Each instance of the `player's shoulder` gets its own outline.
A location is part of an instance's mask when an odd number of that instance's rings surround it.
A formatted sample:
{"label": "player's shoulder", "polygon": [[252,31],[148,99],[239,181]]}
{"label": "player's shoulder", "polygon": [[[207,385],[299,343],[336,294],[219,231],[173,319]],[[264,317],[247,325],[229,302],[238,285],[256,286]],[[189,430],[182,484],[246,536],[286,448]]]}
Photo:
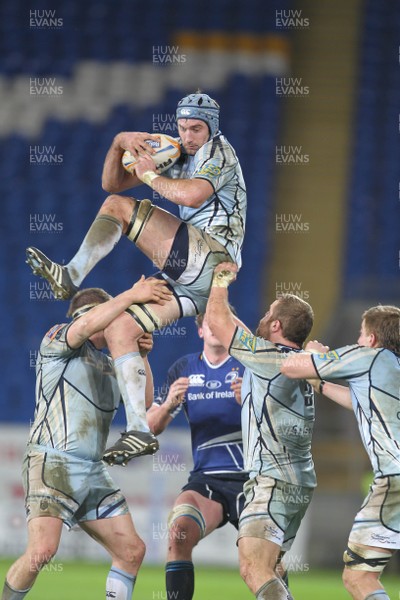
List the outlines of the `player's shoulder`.
{"label": "player's shoulder", "polygon": [[234,154],[236,157],[235,151],[232,145],[225,136],[221,133],[220,133],[209,141],[213,143],[214,148],[219,148],[224,150],[228,150]]}
{"label": "player's shoulder", "polygon": [[238,359],[234,356],[229,355],[229,359],[225,362],[224,361],[223,366],[227,368],[240,367],[240,369],[243,369],[243,366]]}
{"label": "player's shoulder", "polygon": [[173,363],[169,369],[168,373],[173,373],[178,371],[181,372],[186,371],[192,367],[192,365],[201,362],[201,354],[197,352],[198,353],[191,353],[183,356],[179,358]]}
{"label": "player's shoulder", "polygon": [[395,365],[400,370],[400,354],[396,353],[391,350],[381,347],[382,348],[372,348],[376,351],[375,354],[377,362],[383,362],[387,364],[391,364]]}
{"label": "player's shoulder", "polygon": [[254,354],[261,351],[266,351],[266,350],[275,352],[280,354],[280,350],[275,344],[268,340],[260,336],[258,336],[254,333],[238,325],[233,340],[232,346],[235,344],[239,344],[249,350]]}
{"label": "player's shoulder", "polygon": [[351,344],[338,348],[335,350],[329,351],[333,354],[336,354],[339,358],[348,356],[350,357],[355,356],[374,357],[383,349],[374,348],[366,346],[362,346],[358,344]]}
{"label": "player's shoulder", "polygon": [[40,354],[42,357],[47,356],[52,356],[54,357],[63,355],[71,350],[68,345],[66,339],[66,334],[71,323],[54,324],[45,334],[41,341],[40,348]]}
{"label": "player's shoulder", "polygon": [[69,323],[62,323],[60,324],[56,324],[51,327],[46,333],[43,338],[42,342],[48,343],[59,339],[64,336],[69,325]]}

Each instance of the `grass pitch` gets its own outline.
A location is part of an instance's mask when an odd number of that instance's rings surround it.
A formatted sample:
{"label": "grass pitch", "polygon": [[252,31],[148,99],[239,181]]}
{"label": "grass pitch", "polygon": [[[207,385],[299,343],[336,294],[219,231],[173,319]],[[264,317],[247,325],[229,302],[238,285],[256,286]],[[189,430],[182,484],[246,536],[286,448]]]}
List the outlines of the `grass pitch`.
{"label": "grass pitch", "polygon": [[[105,582],[109,568],[108,563],[72,562],[62,562],[56,557],[39,576],[33,589],[27,597],[31,600],[70,600],[72,596],[78,600],[99,600],[105,597]],[[197,567],[194,600],[250,600],[255,598],[243,583],[237,570]],[[342,586],[340,571],[315,571],[311,570],[306,573],[290,575],[290,587],[295,600],[349,600],[349,596]],[[133,597],[139,600],[167,600],[165,588],[163,567],[145,567],[140,570]],[[400,578],[390,575],[383,577],[383,582],[390,597],[394,600],[400,599]],[[13,560],[0,560],[0,575],[2,580]]]}

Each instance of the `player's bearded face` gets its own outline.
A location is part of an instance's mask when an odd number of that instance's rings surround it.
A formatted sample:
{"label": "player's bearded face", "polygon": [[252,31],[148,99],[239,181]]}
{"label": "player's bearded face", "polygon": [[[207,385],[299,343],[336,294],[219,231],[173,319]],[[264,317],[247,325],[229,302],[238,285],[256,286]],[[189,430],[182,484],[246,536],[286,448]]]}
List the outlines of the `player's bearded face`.
{"label": "player's bearded face", "polygon": [[270,338],[271,328],[271,324],[274,319],[269,310],[263,319],[261,319],[256,330],[256,335],[265,339],[269,339]]}
{"label": "player's bearded face", "polygon": [[208,126],[205,122],[198,119],[184,119],[180,118],[178,121],[178,132],[182,142],[182,144],[187,154],[193,155],[208,141],[210,134]]}
{"label": "player's bearded face", "polygon": [[260,321],[256,330],[256,335],[265,339],[269,340],[271,333],[271,323],[277,320],[273,313],[275,307],[278,301],[274,301],[265,315]]}

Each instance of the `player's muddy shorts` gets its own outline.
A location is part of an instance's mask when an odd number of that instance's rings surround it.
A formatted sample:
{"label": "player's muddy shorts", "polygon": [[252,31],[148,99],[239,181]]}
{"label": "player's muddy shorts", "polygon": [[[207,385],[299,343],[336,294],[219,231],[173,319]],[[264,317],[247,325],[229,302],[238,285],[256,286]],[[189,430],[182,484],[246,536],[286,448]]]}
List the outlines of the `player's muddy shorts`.
{"label": "player's muddy shorts", "polygon": [[70,528],[80,522],[101,519],[123,515],[128,513],[128,507],[125,498],[115,485],[102,461],[94,462],[77,458],[66,453],[52,451],[29,449],[24,457],[23,468],[23,481],[25,493],[25,504],[27,520],[42,516],[58,517]]}
{"label": "player's muddy shorts", "polygon": [[245,506],[240,516],[238,539],[242,537],[254,537],[272,541],[282,547],[283,552],[289,550],[293,542],[303,517],[310,503],[313,493],[313,488],[304,487],[284,482],[265,476],[258,476],[249,480],[244,486],[245,498]]}
{"label": "player's muddy shorts", "polygon": [[162,272],[169,283],[181,309],[181,316],[193,316],[199,313],[204,313],[209,295],[214,268],[221,262],[232,262],[232,258],[223,246],[208,234],[190,224],[182,223],[177,232],[168,258]]}
{"label": "player's muddy shorts", "polygon": [[375,478],[371,485],[369,493],[356,517],[348,540],[353,543],[390,549],[400,549],[400,475],[386,476],[388,477]]}
{"label": "player's muddy shorts", "polygon": [[229,521],[237,528],[239,516],[244,504],[244,499],[243,486],[249,476],[245,473],[219,474],[214,475],[199,473],[193,473],[190,477],[188,483],[182,488],[182,492],[192,490],[211,500],[215,501],[222,505],[223,511],[223,519],[219,526],[220,528]]}

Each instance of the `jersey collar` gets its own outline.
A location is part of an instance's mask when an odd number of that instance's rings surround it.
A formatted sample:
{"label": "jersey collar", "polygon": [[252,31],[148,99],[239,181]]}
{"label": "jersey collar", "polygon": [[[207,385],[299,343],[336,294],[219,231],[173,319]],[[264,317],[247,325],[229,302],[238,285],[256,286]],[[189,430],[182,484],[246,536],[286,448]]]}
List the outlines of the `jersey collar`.
{"label": "jersey collar", "polygon": [[206,355],[204,351],[200,354],[202,358],[209,368],[213,369],[217,369],[226,364],[229,359],[231,358],[230,355],[227,356],[225,360],[218,364],[217,365],[213,364],[208,360]]}

